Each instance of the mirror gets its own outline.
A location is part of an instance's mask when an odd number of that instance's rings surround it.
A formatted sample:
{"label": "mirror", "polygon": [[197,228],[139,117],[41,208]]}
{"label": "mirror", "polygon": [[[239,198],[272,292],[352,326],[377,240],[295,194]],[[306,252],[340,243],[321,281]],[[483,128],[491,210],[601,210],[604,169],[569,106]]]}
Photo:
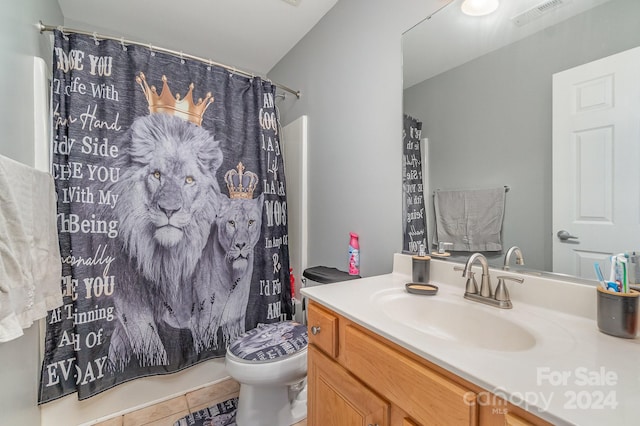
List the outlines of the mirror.
{"label": "mirror", "polygon": [[[460,11],[461,0],[454,0],[403,35],[404,112],[422,122],[422,137],[428,139],[428,189],[424,197],[430,201],[428,230],[433,231],[433,191],[437,189],[469,189],[508,186],[502,232],[503,252],[485,253],[493,266],[502,266],[504,254],[514,244],[523,251],[526,268],[552,272],[552,246],[556,232],[552,227],[552,75],[557,73],[640,45],[640,2],[636,0],[541,0],[501,1],[498,11],[483,17],[468,17]],[[466,259],[470,253],[460,251],[454,259]]]}

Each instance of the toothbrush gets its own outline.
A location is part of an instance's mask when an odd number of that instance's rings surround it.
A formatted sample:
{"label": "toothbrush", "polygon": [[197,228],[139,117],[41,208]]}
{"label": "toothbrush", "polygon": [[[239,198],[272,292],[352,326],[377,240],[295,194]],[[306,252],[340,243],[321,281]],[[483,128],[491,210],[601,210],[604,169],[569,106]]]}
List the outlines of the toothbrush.
{"label": "toothbrush", "polygon": [[594,267],[598,281],[599,281],[601,286],[606,289],[606,287],[602,273],[598,262],[594,262]]}
{"label": "toothbrush", "polygon": [[626,293],[628,292],[628,288],[627,269],[627,265],[628,259],[625,253],[625,255],[620,258],[619,259],[621,266],[622,272],[621,270],[622,280],[622,290],[625,294]]}
{"label": "toothbrush", "polygon": [[616,278],[615,269],[616,271],[616,257],[617,256],[614,255],[610,256],[610,268],[609,281],[615,282]]}

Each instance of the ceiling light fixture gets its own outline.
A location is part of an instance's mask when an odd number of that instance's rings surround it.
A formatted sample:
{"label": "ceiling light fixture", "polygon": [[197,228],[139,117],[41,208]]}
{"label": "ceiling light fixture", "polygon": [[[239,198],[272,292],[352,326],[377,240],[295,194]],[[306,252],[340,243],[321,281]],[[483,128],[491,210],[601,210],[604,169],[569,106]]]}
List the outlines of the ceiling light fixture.
{"label": "ceiling light fixture", "polygon": [[461,6],[462,13],[472,16],[481,16],[489,14],[493,12],[498,8],[499,4],[499,0],[465,0]]}

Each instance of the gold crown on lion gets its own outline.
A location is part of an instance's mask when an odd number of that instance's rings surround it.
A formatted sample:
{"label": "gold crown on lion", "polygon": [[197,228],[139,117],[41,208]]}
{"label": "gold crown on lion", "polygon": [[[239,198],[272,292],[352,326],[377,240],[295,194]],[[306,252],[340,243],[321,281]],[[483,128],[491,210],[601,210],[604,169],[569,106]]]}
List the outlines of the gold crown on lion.
{"label": "gold crown on lion", "polygon": [[253,194],[258,182],[258,176],[254,173],[250,171],[245,171],[245,167],[240,161],[236,169],[232,169],[226,172],[224,177],[229,193],[229,197],[232,199],[253,199]]}
{"label": "gold crown on lion", "polygon": [[159,96],[155,86],[148,86],[144,73],[140,72],[136,77],[136,81],[141,87],[144,93],[148,103],[150,113],[165,113],[177,116],[195,124],[201,126],[204,113],[208,107],[214,100],[211,91],[207,93],[204,99],[200,98],[194,104],[192,92],[194,87],[193,82],[189,86],[189,90],[182,100],[180,94],[176,94],[174,98],[168,85],[166,76],[162,75],[163,87]]}

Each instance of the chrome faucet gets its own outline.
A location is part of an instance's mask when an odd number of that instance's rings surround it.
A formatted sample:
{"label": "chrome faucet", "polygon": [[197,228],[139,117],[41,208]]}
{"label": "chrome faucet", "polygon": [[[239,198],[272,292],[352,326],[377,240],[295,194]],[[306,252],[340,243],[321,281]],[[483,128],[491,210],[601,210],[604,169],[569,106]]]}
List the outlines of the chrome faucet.
{"label": "chrome faucet", "polygon": [[[499,276],[495,294],[492,292],[488,263],[486,257],[481,253],[473,253],[468,259],[464,267],[462,276],[468,278],[464,294],[464,298],[500,308],[507,309],[512,308],[512,304],[505,284],[505,280],[509,280],[521,283],[525,280],[507,276]],[[476,260],[480,262],[482,269],[482,275],[480,289],[478,294],[473,277],[472,267]]]}
{"label": "chrome faucet", "polygon": [[481,253],[473,253],[467,261],[463,270],[463,277],[472,277],[469,274],[472,268],[473,263],[478,259],[482,267],[482,273],[480,289],[480,297],[492,297],[492,292],[490,280],[489,269],[488,263],[486,257]]}
{"label": "chrome faucet", "polygon": [[516,246],[512,246],[507,252],[504,259],[504,266],[506,270],[507,268],[508,270],[511,257],[514,253],[516,256],[516,264],[519,265],[523,265],[525,264],[522,252],[520,248]]}

